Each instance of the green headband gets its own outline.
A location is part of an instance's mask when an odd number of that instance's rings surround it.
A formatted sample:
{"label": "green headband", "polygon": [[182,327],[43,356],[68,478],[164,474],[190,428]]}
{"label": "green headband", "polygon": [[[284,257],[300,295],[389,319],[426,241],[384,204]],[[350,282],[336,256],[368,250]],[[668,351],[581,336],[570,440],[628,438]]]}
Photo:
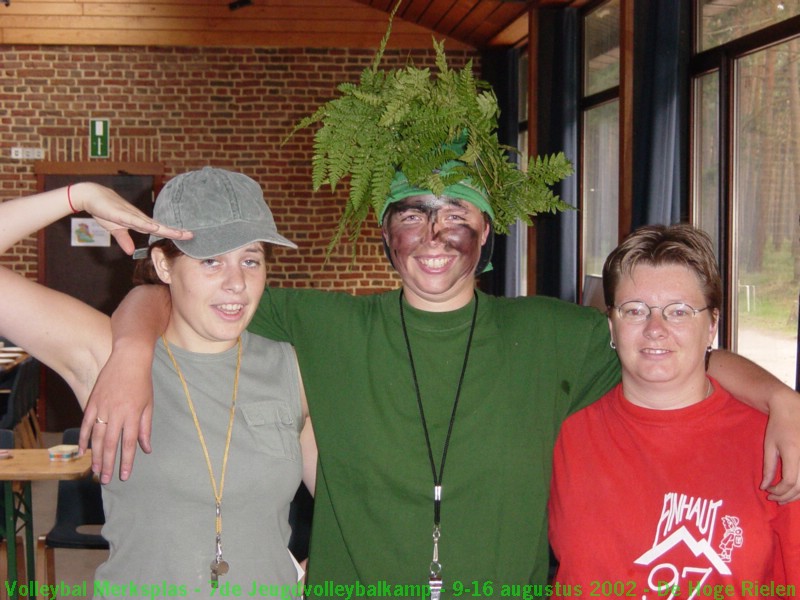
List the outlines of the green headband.
{"label": "green headband", "polygon": [[[445,186],[440,196],[444,196],[469,202],[475,206],[482,212],[487,213],[493,222],[495,217],[494,212],[488,200],[486,191],[472,182],[468,177],[455,183]],[[421,195],[435,195],[432,190],[420,188],[411,184],[403,171],[397,170],[390,186],[390,191],[382,210],[377,217],[380,224],[389,206],[406,198]],[[454,173],[457,168],[464,164],[457,161],[449,161],[439,171],[440,175],[444,176]]]}

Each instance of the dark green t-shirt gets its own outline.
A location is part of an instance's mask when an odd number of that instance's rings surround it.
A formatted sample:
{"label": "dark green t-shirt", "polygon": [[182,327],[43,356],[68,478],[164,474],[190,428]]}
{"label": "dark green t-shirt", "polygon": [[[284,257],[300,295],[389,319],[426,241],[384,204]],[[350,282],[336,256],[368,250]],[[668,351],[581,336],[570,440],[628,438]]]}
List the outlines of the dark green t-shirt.
{"label": "dark green t-shirt", "polygon": [[[414,587],[426,584],[432,555],[433,477],[400,316],[399,291],[359,297],[346,294],[305,290],[267,289],[250,329],[259,334],[295,344],[320,453],[309,566],[309,597],[346,597],[346,586],[356,585],[354,596],[385,595],[419,597]],[[475,331],[443,474],[440,555],[446,597],[483,595],[502,596],[503,587],[545,583],[548,565],[546,506],[554,441],[564,417],[600,397],[619,380],[619,363],[610,345],[606,318],[598,311],[544,297],[498,298],[478,292],[479,306]],[[405,317],[435,462],[439,466],[465,352],[474,303],[454,312],[430,313],[405,305]],[[507,595],[519,597],[523,592],[509,587]]]}

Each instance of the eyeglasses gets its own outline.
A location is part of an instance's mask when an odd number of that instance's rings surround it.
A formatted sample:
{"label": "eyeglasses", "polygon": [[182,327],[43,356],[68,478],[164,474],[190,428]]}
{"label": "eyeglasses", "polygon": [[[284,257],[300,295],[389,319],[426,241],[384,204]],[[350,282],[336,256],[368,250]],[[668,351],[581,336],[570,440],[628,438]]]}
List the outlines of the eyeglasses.
{"label": "eyeglasses", "polygon": [[618,306],[613,306],[617,311],[620,318],[627,323],[641,323],[649,319],[653,310],[660,309],[664,320],[676,325],[684,324],[690,321],[699,313],[708,309],[708,306],[700,309],[696,309],[685,303],[672,303],[663,307],[654,306],[650,306],[640,301],[630,301]]}

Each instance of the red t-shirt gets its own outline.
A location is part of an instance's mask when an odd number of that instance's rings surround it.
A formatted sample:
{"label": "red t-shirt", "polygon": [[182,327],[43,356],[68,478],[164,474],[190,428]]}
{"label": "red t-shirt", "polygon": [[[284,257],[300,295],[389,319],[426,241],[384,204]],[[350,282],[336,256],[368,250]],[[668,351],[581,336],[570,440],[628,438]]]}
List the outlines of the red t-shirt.
{"label": "red t-shirt", "polygon": [[725,600],[736,598],[796,596],[800,591],[800,503],[781,506],[768,500],[759,487],[762,475],[763,438],[767,417],[735,400],[715,382],[715,392],[703,402],[678,410],[652,410],[631,404],[623,397],[621,384],[593,404],[565,420],[556,445],[549,511],[551,544],[560,563],[554,584],[554,597],[634,598],[638,600],[681,598]]}

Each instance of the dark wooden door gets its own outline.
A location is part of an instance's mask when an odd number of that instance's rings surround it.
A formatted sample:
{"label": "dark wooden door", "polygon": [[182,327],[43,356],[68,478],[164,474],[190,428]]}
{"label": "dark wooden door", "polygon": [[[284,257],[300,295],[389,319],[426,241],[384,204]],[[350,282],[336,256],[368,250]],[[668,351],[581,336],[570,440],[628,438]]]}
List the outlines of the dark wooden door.
{"label": "dark wooden door", "polygon": [[[72,218],[89,218],[86,213],[66,217],[46,228],[42,234],[40,261],[40,280],[49,287],[66,293],[81,300],[103,312],[110,315],[131,288],[134,260],[122,251],[113,239],[109,247],[72,246]],[[45,175],[44,186],[47,191],[80,181],[93,181],[112,188],[124,198],[151,216],[155,176],[145,175],[71,175],[60,174],[56,175]],[[63,379],[50,369],[46,369],[42,393],[42,405],[46,407],[46,430],[59,431],[80,425],[82,413],[74,395]],[[133,237],[138,248],[147,244],[147,236],[133,232]]]}

